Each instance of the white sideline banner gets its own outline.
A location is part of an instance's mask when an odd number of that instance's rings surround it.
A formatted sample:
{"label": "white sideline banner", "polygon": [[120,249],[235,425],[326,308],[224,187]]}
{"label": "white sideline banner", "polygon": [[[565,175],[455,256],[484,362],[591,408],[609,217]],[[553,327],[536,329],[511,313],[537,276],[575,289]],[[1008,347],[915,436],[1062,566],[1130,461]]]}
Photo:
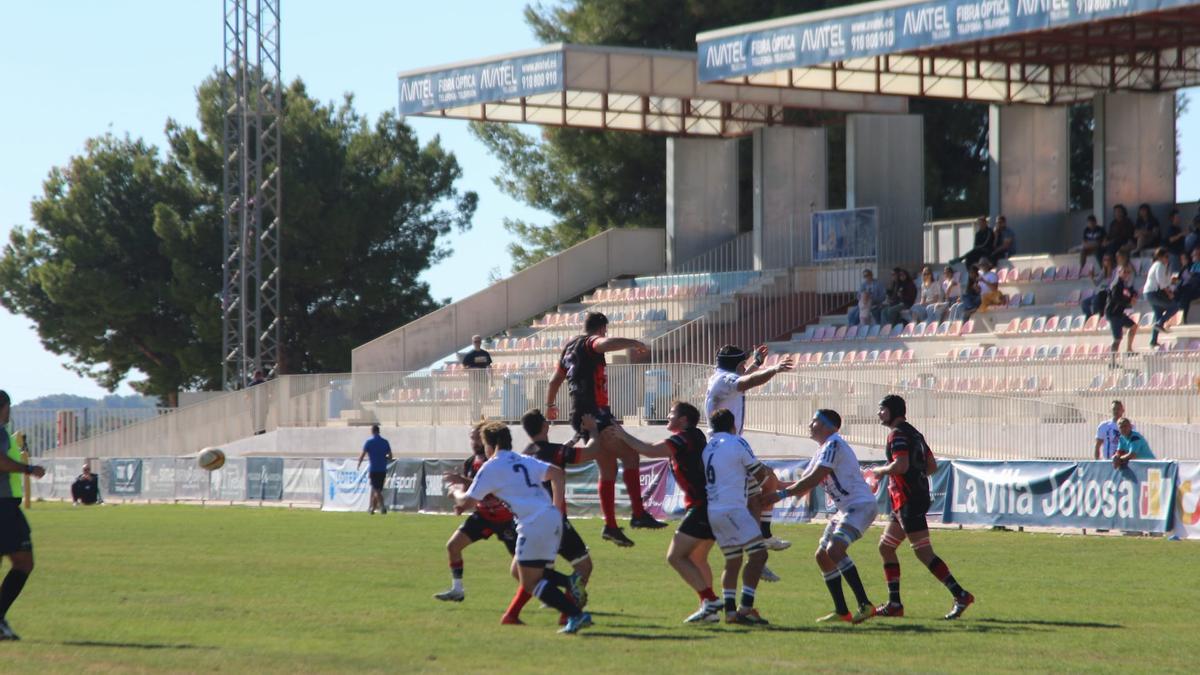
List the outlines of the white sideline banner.
{"label": "white sideline banner", "polygon": [[322,463],[322,511],[366,511],[370,503],[370,489],[368,475],[369,464],[365,463],[360,464],[354,459],[324,459]]}
{"label": "white sideline banner", "polygon": [[1178,461],[1178,465],[1175,522],[1175,534],[1181,538],[1192,539],[1200,539],[1200,462],[1190,461]]}
{"label": "white sideline banner", "polygon": [[285,460],[283,471],[283,501],[312,502],[322,502],[322,461],[315,459],[302,459],[300,460]]}

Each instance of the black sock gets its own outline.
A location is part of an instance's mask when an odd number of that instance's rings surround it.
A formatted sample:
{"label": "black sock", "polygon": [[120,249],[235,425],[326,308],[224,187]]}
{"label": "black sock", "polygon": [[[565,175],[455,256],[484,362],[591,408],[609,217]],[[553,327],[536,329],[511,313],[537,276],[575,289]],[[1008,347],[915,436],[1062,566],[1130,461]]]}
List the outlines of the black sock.
{"label": "black sock", "polygon": [[4,619],[9,608],[17,598],[21,592],[29,576],[27,572],[22,571],[15,569],[11,569],[0,585],[0,620]]}
{"label": "black sock", "polygon": [[558,587],[566,589],[570,587],[570,580],[568,576],[553,569],[546,568],[543,574],[543,578]]}
{"label": "black sock", "polygon": [[886,577],[889,593],[889,603],[897,605],[902,605],[900,593],[900,567],[899,563],[884,563],[885,579]]}
{"label": "black sock", "polygon": [[741,598],[741,605],[748,609],[753,608],[755,597],[755,589],[747,586],[743,586]]}
{"label": "black sock", "polygon": [[847,558],[843,562],[849,561],[849,564],[840,567],[843,577],[853,592],[859,605],[870,604],[870,601],[865,591],[860,576],[854,563]]}
{"label": "black sock", "polygon": [[578,615],[581,611],[576,605],[569,600],[563,592],[552,583],[544,579],[537,584],[533,594],[548,605],[571,617]]}
{"label": "black sock", "polygon": [[727,613],[734,612],[737,610],[737,595],[735,589],[724,589],[724,608]]}
{"label": "black sock", "polygon": [[842,588],[841,573],[836,570],[825,574],[825,581],[834,602],[835,612],[840,615],[844,615],[849,613]]}
{"label": "black sock", "polygon": [[768,539],[773,538],[772,529],[772,520],[760,520],[760,528],[763,538]]}

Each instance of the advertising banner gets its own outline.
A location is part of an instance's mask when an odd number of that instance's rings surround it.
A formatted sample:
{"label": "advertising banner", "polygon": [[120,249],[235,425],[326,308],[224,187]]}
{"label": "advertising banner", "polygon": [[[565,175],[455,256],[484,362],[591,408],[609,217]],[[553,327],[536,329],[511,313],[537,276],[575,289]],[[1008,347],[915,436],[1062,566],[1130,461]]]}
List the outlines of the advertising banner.
{"label": "advertising banner", "polygon": [[399,76],[399,115],[405,115],[486,102],[503,100],[562,90],[564,86],[562,55],[559,51],[492,61],[434,72]]}
{"label": "advertising banner", "polygon": [[142,496],[148,499],[171,500],[175,499],[175,479],[176,463],[174,458],[148,458],[143,460],[143,468],[144,480]]}
{"label": "advertising banner", "polygon": [[175,498],[185,500],[207,500],[209,496],[209,472],[199,467],[195,459],[191,458],[176,458],[175,463]]}
{"label": "advertising banner", "polygon": [[462,460],[440,460],[423,460],[423,478],[424,488],[420,510],[429,512],[442,513],[453,513],[454,507],[454,500],[449,495],[448,489],[450,485],[444,480],[443,475],[448,472],[461,472]]}
{"label": "advertising banner", "polygon": [[246,459],[246,499],[262,501],[280,501],[283,496],[283,473],[284,459],[276,457],[252,457]]}
{"label": "advertising banner", "polygon": [[1200,462],[1177,462],[1177,493],[1175,503],[1175,534],[1181,538],[1194,539],[1200,539]]}
{"label": "advertising banner", "polygon": [[214,500],[233,501],[242,501],[246,499],[246,459],[240,458],[228,458],[222,467],[209,473],[209,498]]}
{"label": "advertising banner", "polygon": [[945,503],[944,522],[985,525],[1089,528],[1162,533],[1169,529],[1174,506],[1175,462],[1136,461],[1121,469],[1114,469],[1110,462],[988,461],[953,461],[948,496]]}
{"label": "advertising banner", "polygon": [[283,466],[283,485],[282,500],[292,502],[322,502],[322,460],[316,459],[285,459]]}
{"label": "advertising banner", "polygon": [[[803,497],[791,497],[775,503],[772,517],[775,522],[781,522],[802,523],[811,521],[814,515],[813,499],[810,494]],[[798,480],[803,474],[810,460],[805,458],[800,460],[765,460],[764,463],[775,472],[781,483],[787,484]],[[821,493],[820,487],[813,493]]]}
{"label": "advertising banner", "polygon": [[142,459],[110,459],[105,462],[105,487],[109,495],[117,497],[135,497],[141,495],[142,485]]}
{"label": "advertising banner", "polygon": [[424,483],[423,461],[418,459],[399,458],[392,462],[389,466],[385,486],[384,496],[389,509],[414,512],[420,510]]}
{"label": "advertising banner", "polygon": [[663,505],[669,504],[673,505],[682,500],[674,498],[679,491],[675,483],[673,474],[667,460],[657,460],[647,461],[643,460],[639,467],[639,479],[643,501],[643,505],[647,512],[659,520],[674,515],[667,512]]}
{"label": "advertising banner", "polygon": [[826,261],[844,259],[858,259],[875,257],[878,226],[878,212],[876,207],[814,212],[811,217],[812,261]]}
{"label": "advertising banner", "polygon": [[322,478],[323,488],[322,511],[367,511],[370,503],[370,491],[367,463],[360,464],[352,459],[324,459],[322,463]]}

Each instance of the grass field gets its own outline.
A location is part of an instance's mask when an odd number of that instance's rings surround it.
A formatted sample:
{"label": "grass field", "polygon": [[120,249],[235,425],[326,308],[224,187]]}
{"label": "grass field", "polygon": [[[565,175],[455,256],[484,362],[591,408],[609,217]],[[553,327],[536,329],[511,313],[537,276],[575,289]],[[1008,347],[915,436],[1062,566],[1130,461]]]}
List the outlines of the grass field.
{"label": "grass field", "polygon": [[[978,601],[958,623],[941,620],[951,597],[904,549],[901,557],[907,619],[825,627],[812,622],[832,604],[811,557],[820,526],[776,526],[778,534],[797,543],[791,550],[772,554],[770,565],[785,579],[761,586],[757,605],[773,625],[768,628],[681,625],[697,600],[663,561],[670,530],[633,533],[638,546],[621,550],[598,539],[599,521],[579,521],[579,530],[592,547],[597,569],[590,588],[596,626],[576,636],[556,636],[556,615],[532,602],[524,611],[524,627],[499,626],[498,619],[514,589],[500,543],[479,542],[466,552],[467,602],[447,606],[430,598],[449,584],[443,544],[460,519],[438,516],[342,514],[233,507],[117,506],[81,509],[39,503],[30,513],[38,567],[8,618],[24,640],[0,645],[0,672],[207,672],[450,671],[463,673],[543,671],[706,672],[835,671],[1195,671],[1194,656],[1200,546],[1157,539],[1083,537],[988,531],[935,531],[935,547]],[[887,599],[873,531],[852,550],[874,600]]]}

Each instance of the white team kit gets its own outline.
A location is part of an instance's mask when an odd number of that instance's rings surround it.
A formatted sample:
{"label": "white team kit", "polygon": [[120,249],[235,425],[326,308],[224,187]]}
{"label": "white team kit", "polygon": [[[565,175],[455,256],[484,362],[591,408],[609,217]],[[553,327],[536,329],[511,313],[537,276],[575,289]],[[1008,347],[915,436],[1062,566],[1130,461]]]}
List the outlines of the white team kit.
{"label": "white team kit", "polygon": [[822,486],[836,507],[838,512],[830,521],[822,538],[822,546],[828,540],[835,537],[843,539],[847,545],[861,537],[874,521],[878,509],[873,492],[864,479],[857,457],[850,445],[836,432],[825,441],[812,461],[806,475],[819,466],[828,468],[832,471],[823,479]]}
{"label": "white team kit", "polygon": [[[1107,460],[1111,460],[1118,450],[1120,436],[1120,432],[1116,421],[1109,419],[1099,424],[1096,433],[1096,440],[1101,440],[1101,459]],[[1136,425],[1132,428],[1136,429]]]}
{"label": "white team kit", "polygon": [[562,516],[541,483],[552,465],[530,456],[521,455],[510,450],[497,450],[493,458],[482,465],[467,492],[468,497],[481,500],[490,493],[508,504],[516,519],[518,539],[516,557],[519,562],[553,561],[557,555],[562,532]]}
{"label": "white team kit", "polygon": [[762,465],[746,441],[741,437],[725,432],[714,433],[703,452],[703,459],[706,481],[708,519],[718,546],[724,549],[742,546],[762,536],[759,524],[747,507],[747,477],[756,472]]}
{"label": "white team kit", "polygon": [[715,411],[723,408],[730,410],[734,417],[734,428],[737,434],[741,434],[743,429],[745,406],[745,393],[737,391],[737,383],[740,376],[736,373],[718,368],[708,380],[706,392],[705,411],[706,418],[711,416]]}

